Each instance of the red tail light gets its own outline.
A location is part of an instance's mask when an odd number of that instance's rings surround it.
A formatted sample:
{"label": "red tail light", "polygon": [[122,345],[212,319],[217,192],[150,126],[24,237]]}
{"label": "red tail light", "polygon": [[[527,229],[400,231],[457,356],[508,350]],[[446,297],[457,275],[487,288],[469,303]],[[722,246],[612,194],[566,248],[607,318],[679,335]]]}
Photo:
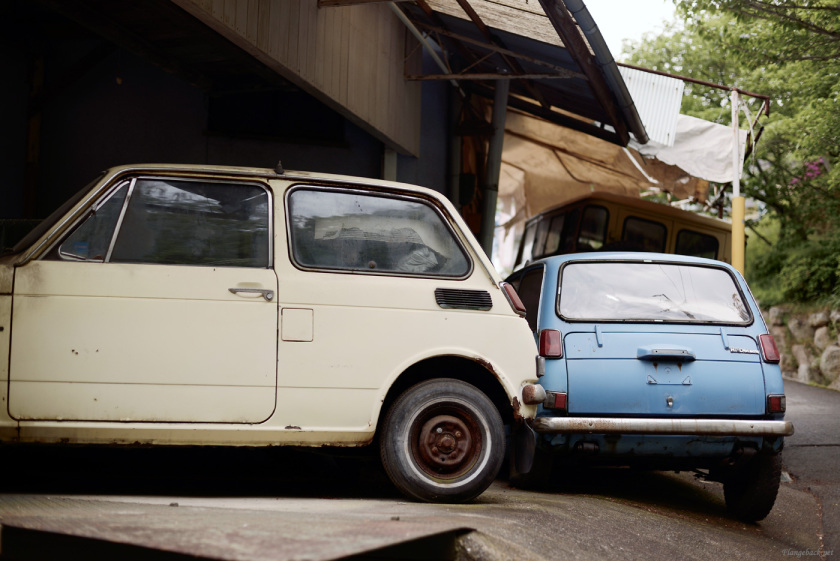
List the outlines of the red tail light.
{"label": "red tail light", "polygon": [[765,362],[772,363],[779,363],[781,358],[774,339],[772,335],[768,334],[763,334],[759,336],[759,341],[763,358]]}
{"label": "red tail light", "polygon": [[503,281],[500,286],[507,298],[510,305],[516,313],[522,316],[526,316],[526,309],[523,303],[513,287],[513,286]]}
{"label": "red tail light", "polygon": [[547,394],[546,398],[543,404],[544,407],[563,411],[567,411],[568,397],[567,393],[546,392]]}
{"label": "red tail light", "polygon": [[767,395],[767,413],[784,413],[786,410],[786,399],[785,395]]}
{"label": "red tail light", "polygon": [[540,330],[539,341],[539,355],[548,358],[560,358],[563,356],[562,341],[562,335],[560,331],[549,329]]}

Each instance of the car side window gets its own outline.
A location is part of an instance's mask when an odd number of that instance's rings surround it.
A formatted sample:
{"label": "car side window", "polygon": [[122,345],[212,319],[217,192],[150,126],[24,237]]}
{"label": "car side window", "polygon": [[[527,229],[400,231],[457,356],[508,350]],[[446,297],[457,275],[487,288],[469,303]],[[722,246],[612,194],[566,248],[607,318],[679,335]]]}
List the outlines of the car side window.
{"label": "car side window", "polygon": [[262,186],[249,184],[221,183],[159,178],[140,178],[124,184],[105,200],[94,207],[90,215],[48,258],[82,261],[215,266],[270,267],[269,236],[270,209],[268,193]]}
{"label": "car side window", "polygon": [[542,266],[526,271],[522,276],[517,291],[526,309],[526,319],[532,331],[537,331],[537,324],[541,290],[544,270]]}
{"label": "car side window", "polygon": [[390,197],[355,191],[298,188],[289,194],[287,209],[293,260],[301,268],[330,269],[362,272],[443,277],[464,277],[471,271],[471,262],[442,215],[433,207],[420,199]]}
{"label": "car side window", "polygon": [[91,214],[59,247],[56,255],[63,260],[103,262],[107,256],[125,200],[129,182],[125,182],[94,207]]}

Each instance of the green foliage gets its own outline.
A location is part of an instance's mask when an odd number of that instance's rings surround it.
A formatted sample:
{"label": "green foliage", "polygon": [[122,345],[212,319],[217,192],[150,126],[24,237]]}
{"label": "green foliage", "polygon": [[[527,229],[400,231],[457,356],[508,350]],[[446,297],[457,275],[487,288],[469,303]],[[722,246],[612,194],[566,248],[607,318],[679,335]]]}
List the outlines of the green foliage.
{"label": "green foliage", "polygon": [[784,254],[779,252],[776,247],[779,237],[779,226],[778,221],[771,219],[761,220],[761,224],[751,225],[747,232],[747,245],[745,269],[745,275],[750,287],[761,306],[765,308],[786,302],[780,285],[776,280],[776,276],[784,264]]}
{"label": "green foliage", "polygon": [[[686,0],[677,2],[679,21],[667,28],[661,36],[646,36],[640,44],[631,44],[624,49],[630,63],[770,96],[771,114],[760,119],[761,139],[745,166],[742,188],[745,195],[761,202],[765,212],[760,222],[772,221],[773,245],[750,243],[746,259],[751,285],[766,305],[786,299],[800,301],[833,299],[840,302],[837,255],[840,251],[840,166],[835,165],[840,157],[840,0],[800,0],[791,3],[774,0]],[[723,124],[730,124],[729,91],[688,84],[681,112]],[[759,102],[754,99],[747,105],[753,118],[759,113]],[[741,116],[741,128],[749,127],[748,118]]]}
{"label": "green foliage", "polygon": [[791,248],[787,255],[779,275],[782,292],[788,301],[815,302],[828,300],[837,288],[840,280],[838,276],[840,261],[840,244],[835,240],[810,240],[805,243]]}
{"label": "green foliage", "polygon": [[828,236],[812,238],[802,243],[793,243],[789,240],[779,239],[779,225],[777,220],[767,219],[749,236],[746,266],[747,279],[756,297],[764,307],[784,303],[814,303],[835,306],[840,300],[840,238]]}

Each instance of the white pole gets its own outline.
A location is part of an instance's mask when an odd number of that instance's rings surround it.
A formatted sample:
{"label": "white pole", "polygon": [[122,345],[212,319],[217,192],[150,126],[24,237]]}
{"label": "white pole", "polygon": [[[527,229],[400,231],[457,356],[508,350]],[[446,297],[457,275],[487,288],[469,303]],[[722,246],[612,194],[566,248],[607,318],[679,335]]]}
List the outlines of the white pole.
{"label": "white pole", "polygon": [[732,245],[731,249],[732,265],[744,275],[745,269],[745,245],[746,241],[745,230],[745,200],[740,191],[740,178],[743,164],[740,146],[740,130],[739,126],[740,96],[738,91],[732,89],[731,94],[732,118],[732,125],[734,138],[732,154],[733,174],[732,184],[733,188],[732,211]]}
{"label": "white pole", "polygon": [[740,107],[740,96],[738,91],[733,89],[731,92],[731,116],[734,140],[732,155],[733,171],[733,197],[740,197],[740,179],[742,163],[741,164],[739,119]]}

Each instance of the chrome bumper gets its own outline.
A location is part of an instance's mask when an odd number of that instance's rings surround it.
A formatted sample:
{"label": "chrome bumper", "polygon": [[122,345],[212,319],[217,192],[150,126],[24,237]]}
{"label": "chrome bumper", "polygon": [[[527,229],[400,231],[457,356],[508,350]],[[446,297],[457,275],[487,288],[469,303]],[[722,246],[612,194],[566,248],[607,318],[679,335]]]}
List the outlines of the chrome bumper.
{"label": "chrome bumper", "polygon": [[533,421],[533,428],[536,433],[597,434],[628,434],[673,435],[727,436],[791,436],[794,432],[793,423],[786,421],[752,420],[639,418],[551,417],[540,417]]}

